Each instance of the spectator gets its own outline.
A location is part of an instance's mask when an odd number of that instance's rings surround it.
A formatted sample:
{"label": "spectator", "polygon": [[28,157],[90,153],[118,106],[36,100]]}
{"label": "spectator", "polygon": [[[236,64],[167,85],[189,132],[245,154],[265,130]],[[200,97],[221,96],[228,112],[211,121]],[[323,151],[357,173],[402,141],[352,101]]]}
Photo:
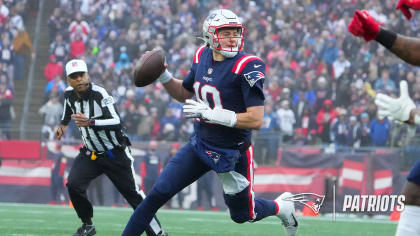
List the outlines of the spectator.
{"label": "spectator", "polygon": [[344,109],[340,109],[339,108],[337,120],[336,118],[331,125],[331,140],[335,143],[337,150],[342,152],[348,150],[346,149],[347,143],[347,137],[350,130],[349,129],[349,125],[347,117],[347,111]]}
{"label": "spectator", "polygon": [[11,111],[12,107],[13,96],[12,92],[8,89],[6,83],[0,83],[0,134],[3,138],[7,139],[11,139],[11,133],[12,115]]}
{"label": "spectator", "polygon": [[301,128],[297,128],[295,131],[294,137],[292,143],[292,145],[301,146],[307,145],[308,143],[308,141],[304,134],[303,129]]}
{"label": "spectator", "polygon": [[48,24],[47,22],[49,35],[50,42],[53,41],[62,29],[64,24],[60,15],[61,15],[61,9],[59,8],[55,8],[53,11],[53,13],[48,20]]}
{"label": "spectator", "polygon": [[78,37],[84,42],[86,42],[89,34],[91,30],[89,25],[85,20],[84,22],[83,17],[81,13],[79,12],[77,12],[75,18],[75,20],[70,24],[69,29],[70,37],[71,41],[78,41]]}
{"label": "spectator", "polygon": [[131,103],[128,108],[127,113],[124,117],[124,124],[126,131],[127,135],[129,136],[130,140],[136,141],[140,139],[137,136],[137,128],[140,122],[141,116],[137,111],[136,106],[134,103]]}
{"label": "spectator", "polygon": [[356,116],[350,116],[350,121],[349,132],[347,138],[347,144],[349,147],[358,148],[361,146],[362,132],[362,128],[359,123]]}
{"label": "spectator", "polygon": [[66,205],[68,202],[68,197],[67,192],[64,181],[65,181],[64,178],[67,165],[67,158],[63,156],[63,154],[61,151],[61,144],[57,144],[57,151],[59,152],[53,155],[54,161],[54,163],[52,167],[51,176],[51,200],[48,204],[55,205],[61,202],[61,205]]}
{"label": "spectator", "polygon": [[278,119],[280,129],[283,142],[288,142],[292,139],[293,135],[293,127],[296,122],[294,113],[293,112],[290,108],[289,101],[284,99],[281,103],[280,107],[276,112]]}
{"label": "spectator", "polygon": [[370,128],[370,124],[369,115],[365,112],[360,115],[361,119],[361,146],[365,147],[371,145]]}
{"label": "spectator", "polygon": [[345,70],[351,66],[351,63],[346,59],[343,51],[339,51],[338,55],[339,55],[338,59],[334,61],[333,65],[334,78],[337,79],[343,74]]}
{"label": "spectator", "polygon": [[84,55],[86,48],[85,43],[82,39],[82,38],[81,34],[77,34],[74,36],[74,40],[70,43],[70,54],[72,58],[80,58]]}
{"label": "spectator", "polygon": [[379,115],[371,121],[370,126],[370,134],[372,141],[372,145],[375,146],[386,146],[386,145],[388,141],[389,133],[391,128],[391,124],[388,120],[388,119],[380,115]]}
{"label": "spectator", "polygon": [[51,44],[49,50],[50,53],[56,56],[56,60],[62,64],[66,61],[68,60],[67,55],[68,55],[70,50],[69,45],[69,44],[63,41],[63,37],[61,34],[57,34],[54,41]]}
{"label": "spectator", "polygon": [[197,209],[201,211],[204,210],[203,201],[203,199],[204,195],[208,202],[208,206],[211,210],[216,211],[218,211],[218,207],[217,209],[216,204],[213,189],[213,185],[214,173],[212,172],[207,172],[207,173],[200,177],[197,181]]}
{"label": "spectator", "polygon": [[264,109],[265,109],[263,123],[261,129],[256,132],[255,145],[255,161],[260,164],[270,164],[274,163],[277,158],[277,152],[279,140],[278,134],[279,130],[279,123],[277,114],[273,112],[273,107],[272,102],[266,102]]}
{"label": "spectator", "polygon": [[13,79],[13,69],[14,71],[13,63],[15,52],[13,48],[13,43],[12,45],[8,36],[2,38],[0,46],[0,61],[3,65],[4,72],[6,73],[8,77]]}
{"label": "spectator", "polygon": [[[171,202],[172,202],[177,198],[178,207],[181,209],[183,209],[184,197],[184,189],[177,194],[169,201],[167,202],[166,207],[167,208],[171,208]],[[169,151],[169,156],[165,159],[164,163],[164,167],[168,164],[169,160],[174,156],[179,149],[180,148],[180,144],[177,142],[175,142],[171,144],[171,147]]]}
{"label": "spectator", "polygon": [[332,101],[330,99],[326,99],[328,100],[325,100],[322,107],[319,111],[316,116],[316,122],[318,126],[318,128],[317,132],[321,139],[324,144],[330,143],[330,126],[338,114],[336,110],[333,107]]}
{"label": "spectator", "polygon": [[49,82],[51,81],[57,76],[61,77],[63,74],[63,69],[62,64],[57,62],[57,59],[55,55],[53,54],[52,53],[49,57],[49,63],[45,66],[44,71],[44,75],[47,80],[47,82]]}
{"label": "spectator", "polygon": [[293,94],[293,106],[296,106],[300,101],[305,100],[312,106],[315,104],[316,98],[315,92],[309,87],[309,83],[305,80],[298,82],[298,89]]}
{"label": "spectator", "polygon": [[152,107],[152,114],[150,114],[147,110],[146,106],[142,104],[140,104],[138,108],[138,111],[141,116],[138,127],[137,128],[137,135],[139,136],[140,140],[147,140],[152,132],[154,122],[153,113],[157,118],[157,112],[155,108],[153,109]]}
{"label": "spectator", "polygon": [[48,82],[45,89],[45,93],[47,100],[54,95],[54,96],[58,96],[61,98],[64,93],[65,89],[66,89],[66,85],[62,77],[58,75],[57,74],[54,78],[54,80]]}
{"label": "spectator", "polygon": [[9,13],[9,9],[3,2],[2,0],[0,3],[0,22],[1,24],[5,23],[8,19]]}
{"label": "spectator", "polygon": [[152,140],[149,143],[148,149],[146,153],[142,158],[141,165],[141,176],[143,184],[142,183],[142,188],[146,194],[151,190],[156,180],[159,175],[161,167],[160,159],[156,152],[157,146],[158,148],[158,144],[157,142]]}
{"label": "spectator", "polygon": [[39,109],[39,114],[43,116],[44,123],[42,129],[42,137],[43,137],[47,140],[53,140],[54,138],[54,132],[60,123],[63,111],[63,105],[58,101],[58,97],[57,96],[53,96],[52,98]]}
{"label": "spectator", "polygon": [[14,79],[23,79],[25,66],[25,61],[24,56],[28,54],[29,53],[33,59],[35,57],[35,53],[34,53],[31,41],[27,33],[23,27],[18,29],[17,35],[15,37],[13,41],[13,47],[15,51],[14,64]]}
{"label": "spectator", "polygon": [[381,77],[376,80],[375,86],[375,90],[384,92],[385,91],[390,89],[392,93],[397,91],[394,81],[390,79],[389,74],[389,70],[385,69],[384,69],[381,74]]}

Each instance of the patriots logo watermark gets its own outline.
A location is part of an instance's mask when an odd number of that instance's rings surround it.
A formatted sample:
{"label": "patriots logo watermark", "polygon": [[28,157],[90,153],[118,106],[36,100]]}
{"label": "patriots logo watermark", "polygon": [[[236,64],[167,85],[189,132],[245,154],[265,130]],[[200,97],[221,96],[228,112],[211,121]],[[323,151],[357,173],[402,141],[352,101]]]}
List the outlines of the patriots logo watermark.
{"label": "patriots logo watermark", "polygon": [[261,71],[253,71],[251,72],[250,72],[246,74],[244,74],[244,76],[247,81],[252,88],[256,82],[261,79],[265,78],[264,72],[263,74]]}
{"label": "patriots logo watermark", "polygon": [[[301,194],[297,194],[284,198],[283,199],[283,200],[297,202],[303,204],[308,207],[316,214],[318,214],[321,207],[325,198],[325,195],[320,195],[313,193],[299,193]],[[308,203],[310,202],[314,203],[312,204]]]}
{"label": "patriots logo watermark", "polygon": [[217,163],[221,156],[219,153],[212,151],[207,150],[205,151],[208,156],[213,159],[214,162]]}

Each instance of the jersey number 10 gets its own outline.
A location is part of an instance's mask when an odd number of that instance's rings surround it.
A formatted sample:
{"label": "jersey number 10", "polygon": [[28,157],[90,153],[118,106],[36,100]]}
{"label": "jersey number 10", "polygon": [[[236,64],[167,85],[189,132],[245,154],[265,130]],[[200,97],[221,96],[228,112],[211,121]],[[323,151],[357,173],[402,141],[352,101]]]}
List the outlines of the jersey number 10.
{"label": "jersey number 10", "polygon": [[[207,105],[213,109],[216,108],[223,108],[220,93],[218,89],[214,86],[207,84],[203,85],[200,89],[200,82],[196,81],[193,86],[195,93],[196,97],[199,98],[207,104]],[[211,106],[213,105],[209,103],[208,98],[210,95],[213,101],[214,107]]]}

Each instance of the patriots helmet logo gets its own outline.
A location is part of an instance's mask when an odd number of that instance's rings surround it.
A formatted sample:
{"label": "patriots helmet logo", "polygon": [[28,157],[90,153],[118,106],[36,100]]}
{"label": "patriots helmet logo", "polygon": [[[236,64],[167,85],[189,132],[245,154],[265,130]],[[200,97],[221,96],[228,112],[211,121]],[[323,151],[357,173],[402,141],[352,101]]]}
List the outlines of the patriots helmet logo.
{"label": "patriots helmet logo", "polygon": [[252,88],[256,82],[261,79],[264,79],[265,77],[264,73],[263,73],[260,71],[254,71],[244,74],[244,76],[247,81]]}
{"label": "patriots helmet logo", "polygon": [[218,15],[214,13],[213,13],[209,15],[206,20],[212,20]]}
{"label": "patriots helmet logo", "polygon": [[77,61],[73,61],[75,62],[72,62],[72,67],[74,67],[78,66],[78,65]]}
{"label": "patriots helmet logo", "polygon": [[217,163],[221,156],[219,153],[213,151],[207,150],[205,151],[208,156],[213,159],[214,162]]}
{"label": "patriots helmet logo", "polygon": [[318,214],[321,207],[325,198],[325,195],[321,195],[313,193],[299,193],[301,194],[296,194],[285,198],[282,200],[297,202],[303,204],[308,207],[316,214]]}

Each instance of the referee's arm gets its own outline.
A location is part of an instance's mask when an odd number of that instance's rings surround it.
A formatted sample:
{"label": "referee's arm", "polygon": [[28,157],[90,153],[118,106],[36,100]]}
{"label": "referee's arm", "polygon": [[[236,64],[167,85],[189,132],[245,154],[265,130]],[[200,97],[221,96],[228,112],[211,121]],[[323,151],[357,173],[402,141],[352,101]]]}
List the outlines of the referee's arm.
{"label": "referee's arm", "polygon": [[115,107],[115,102],[112,96],[110,96],[105,90],[101,91],[102,95],[102,98],[100,104],[101,104],[102,116],[100,116],[104,118],[98,118],[94,119],[94,124],[90,127],[94,129],[107,130],[116,130],[121,129],[121,121],[118,113]]}
{"label": "referee's arm", "polygon": [[69,100],[67,97],[64,102],[64,108],[60,126],[58,127],[55,133],[55,137],[59,140],[60,140],[66,129],[68,124],[69,123],[71,118],[72,112],[71,108],[69,104]]}

